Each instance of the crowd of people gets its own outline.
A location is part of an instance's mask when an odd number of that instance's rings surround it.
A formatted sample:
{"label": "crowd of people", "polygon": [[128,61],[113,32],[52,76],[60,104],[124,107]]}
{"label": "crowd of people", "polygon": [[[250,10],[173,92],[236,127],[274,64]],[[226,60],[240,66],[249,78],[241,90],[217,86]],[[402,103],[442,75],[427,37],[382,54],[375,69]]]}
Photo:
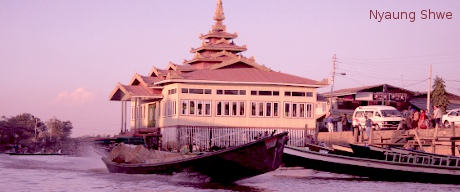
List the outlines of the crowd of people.
{"label": "crowd of people", "polygon": [[434,105],[433,109],[433,113],[429,114],[427,114],[425,110],[421,110],[419,111],[413,108],[409,107],[409,110],[403,112],[403,117],[405,117],[405,127],[408,129],[413,129],[418,128],[422,129],[433,128],[437,127],[442,129],[443,125],[441,121],[442,116],[442,112],[439,106]]}

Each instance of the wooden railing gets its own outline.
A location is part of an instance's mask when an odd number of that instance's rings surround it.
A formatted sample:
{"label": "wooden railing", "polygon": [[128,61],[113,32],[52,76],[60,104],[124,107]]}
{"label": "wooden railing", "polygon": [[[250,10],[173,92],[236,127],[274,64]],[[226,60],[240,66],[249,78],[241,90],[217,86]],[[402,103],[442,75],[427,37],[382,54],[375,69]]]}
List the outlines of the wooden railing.
{"label": "wooden railing", "polygon": [[289,138],[288,145],[297,146],[304,146],[306,138],[314,137],[315,133],[315,128],[265,128],[243,127],[220,127],[198,126],[172,126],[170,127],[165,127],[161,128],[162,140],[162,148],[170,150],[188,150],[191,148],[193,151],[208,150],[212,148],[223,148],[245,144],[255,140],[259,138],[271,135],[275,130],[275,134],[287,131]]}

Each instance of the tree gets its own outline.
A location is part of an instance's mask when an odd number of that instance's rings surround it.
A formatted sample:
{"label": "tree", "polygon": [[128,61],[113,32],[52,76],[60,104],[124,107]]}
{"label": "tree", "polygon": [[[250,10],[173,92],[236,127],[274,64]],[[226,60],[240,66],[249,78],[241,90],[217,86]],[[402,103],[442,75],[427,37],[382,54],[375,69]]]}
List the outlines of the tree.
{"label": "tree", "polygon": [[39,131],[46,129],[46,128],[42,121],[38,118],[28,113],[24,113],[13,117],[8,118],[3,115],[0,119],[0,144],[4,147],[10,145],[14,145],[21,144],[23,145],[28,143],[35,142],[35,133],[37,130],[37,135],[41,132]]}
{"label": "tree", "polygon": [[46,122],[46,124],[49,130],[49,136],[52,140],[57,141],[62,141],[67,139],[70,137],[71,131],[73,128],[72,123],[69,121],[61,121],[55,117]]}
{"label": "tree", "polygon": [[432,87],[433,89],[432,94],[431,92],[431,97],[433,105],[439,106],[441,110],[445,113],[447,107],[450,103],[447,97],[447,92],[445,88],[445,83],[441,77],[436,76],[435,80],[434,78],[434,83]]}

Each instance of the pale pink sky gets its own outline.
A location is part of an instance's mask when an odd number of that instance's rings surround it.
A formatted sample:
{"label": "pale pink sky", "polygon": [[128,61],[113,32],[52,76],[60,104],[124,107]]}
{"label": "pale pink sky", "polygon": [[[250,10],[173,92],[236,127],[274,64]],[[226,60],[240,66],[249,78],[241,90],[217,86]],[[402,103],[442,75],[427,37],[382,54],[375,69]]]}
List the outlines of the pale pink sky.
{"label": "pale pink sky", "polygon": [[[73,137],[88,134],[114,134],[120,131],[120,103],[108,101],[108,97],[118,81],[127,85],[135,72],[146,76],[153,66],[164,69],[169,61],[179,64],[185,59],[191,59],[190,47],[198,47],[201,43],[197,35],[207,32],[214,23],[212,19],[216,5],[216,0],[192,1],[188,0],[148,1],[73,0],[67,1],[55,0],[25,1],[0,1],[0,89],[0,116],[14,116],[25,112],[30,113],[46,121],[54,116],[62,120],[69,120],[74,124]],[[271,0],[223,0],[224,14],[228,32],[238,32],[239,37],[234,41],[238,45],[249,45],[245,56],[256,56],[256,61],[274,70],[317,80],[330,77],[332,55],[336,54],[338,59],[336,72],[346,72],[347,76],[337,76],[335,89],[386,83],[415,91],[427,92],[428,65],[433,64],[433,78],[437,75],[445,79],[448,92],[460,95],[460,1],[327,1],[291,0],[287,1]],[[415,23],[408,20],[384,20],[380,22],[370,18],[370,10],[397,12],[416,12]],[[422,20],[420,12],[425,9],[441,12],[452,12],[453,18],[449,20]],[[327,87],[317,91],[326,92],[331,88]]]}

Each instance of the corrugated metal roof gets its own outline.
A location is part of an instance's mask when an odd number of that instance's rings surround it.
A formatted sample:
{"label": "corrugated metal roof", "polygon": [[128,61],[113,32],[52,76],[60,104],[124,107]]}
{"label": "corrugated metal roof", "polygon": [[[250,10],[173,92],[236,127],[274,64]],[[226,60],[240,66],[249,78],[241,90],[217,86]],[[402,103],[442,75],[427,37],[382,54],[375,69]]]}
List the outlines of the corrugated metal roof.
{"label": "corrugated metal roof", "polygon": [[254,68],[225,68],[221,69],[214,69],[216,70],[204,69],[181,75],[186,79],[191,80],[199,80],[220,81],[243,82],[254,82],[277,83],[300,84],[305,84],[309,85],[316,84],[317,81],[292,75],[279,72],[271,71],[267,71]]}
{"label": "corrugated metal roof", "polygon": [[[337,90],[334,90],[332,95],[335,96],[339,96],[355,94],[358,92],[365,91],[369,89],[371,89],[383,86],[384,85],[388,86],[387,87],[387,89],[399,89],[405,91],[409,93],[414,94],[414,92],[406,89],[386,84],[381,84],[377,85],[374,85],[358,87],[341,89]],[[329,98],[330,96],[330,92],[324,92],[326,93],[321,93],[322,96],[325,97]]]}

